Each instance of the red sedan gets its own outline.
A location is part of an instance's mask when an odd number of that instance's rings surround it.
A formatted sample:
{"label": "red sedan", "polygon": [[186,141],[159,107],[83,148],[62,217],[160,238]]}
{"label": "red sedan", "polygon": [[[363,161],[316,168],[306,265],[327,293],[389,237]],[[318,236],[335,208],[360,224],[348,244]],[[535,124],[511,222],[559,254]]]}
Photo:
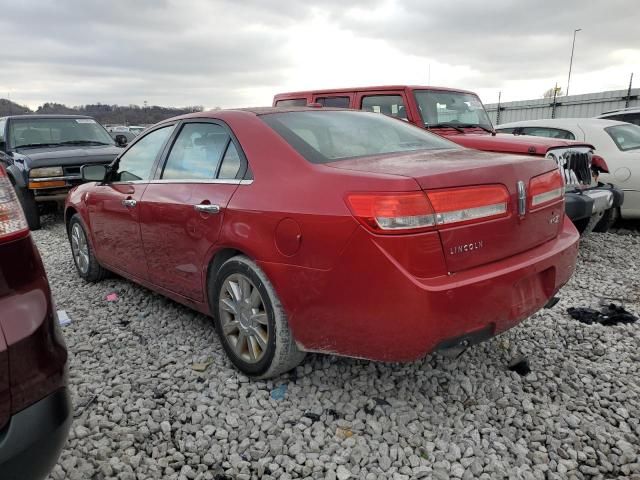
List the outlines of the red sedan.
{"label": "red sedan", "polygon": [[109,166],[83,166],[83,178],[95,181],[75,188],[66,201],[66,222],[77,271],[88,281],[97,281],[110,270],[213,317],[221,342],[232,362],[249,376],[270,377],[297,366],[307,352],[321,352],[386,361],[411,361],[435,350],[472,344],[508,329],[541,308],[570,279],[575,267],[579,234],[564,215],[563,180],[553,160],[471,151],[405,122],[374,113],[312,108],[268,108],[197,113],[161,122],[141,135]]}

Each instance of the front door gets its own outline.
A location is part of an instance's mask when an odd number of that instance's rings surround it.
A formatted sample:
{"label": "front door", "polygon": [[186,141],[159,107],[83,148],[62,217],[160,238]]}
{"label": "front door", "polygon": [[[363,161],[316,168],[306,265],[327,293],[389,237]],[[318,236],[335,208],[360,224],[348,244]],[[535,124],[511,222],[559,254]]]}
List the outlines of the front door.
{"label": "front door", "polygon": [[175,125],[169,125],[155,129],[142,137],[134,143],[117,160],[110,181],[93,189],[86,198],[97,257],[106,266],[143,280],[148,279],[146,260],[142,246],[139,222],[140,201],[154,170],[155,163]]}
{"label": "front door", "polygon": [[199,120],[183,124],[168,154],[159,179],[150,183],[142,196],[141,225],[142,239],[146,255],[150,280],[158,286],[197,301],[205,301],[204,288],[208,254],[218,238],[227,204],[240,183],[246,163],[227,126],[215,122]]}

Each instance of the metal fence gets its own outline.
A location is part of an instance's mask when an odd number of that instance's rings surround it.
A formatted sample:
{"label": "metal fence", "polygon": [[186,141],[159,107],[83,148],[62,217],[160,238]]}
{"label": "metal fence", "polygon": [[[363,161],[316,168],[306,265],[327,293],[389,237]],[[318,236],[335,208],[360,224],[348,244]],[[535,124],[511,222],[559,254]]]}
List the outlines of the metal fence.
{"label": "metal fence", "polygon": [[497,104],[487,104],[485,107],[494,125],[516,121],[537,119],[558,118],[575,118],[594,117],[608,111],[627,107],[640,107],[640,88],[600,92],[588,94],[557,97],[554,104],[554,98],[548,98],[508,102]]}

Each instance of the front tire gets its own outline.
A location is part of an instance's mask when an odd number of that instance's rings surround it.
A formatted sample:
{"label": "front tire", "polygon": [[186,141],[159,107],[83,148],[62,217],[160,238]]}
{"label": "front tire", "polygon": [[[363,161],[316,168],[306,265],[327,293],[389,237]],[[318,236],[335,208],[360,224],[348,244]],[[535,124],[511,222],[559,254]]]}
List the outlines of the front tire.
{"label": "front tire", "polygon": [[30,230],[38,230],[41,228],[41,224],[39,210],[33,192],[27,189],[21,188],[16,186],[15,189],[19,202],[21,205]]}
{"label": "front tire", "polygon": [[108,275],[108,271],[101,266],[98,262],[88,238],[87,233],[81,219],[80,215],[75,213],[70,220],[68,228],[68,235],[71,246],[73,260],[79,276],[90,282],[96,282],[102,280]]}
{"label": "front tire", "polygon": [[216,276],[211,297],[212,312],[216,319],[216,328],[225,352],[234,365],[245,374],[257,378],[269,378],[277,376],[294,368],[301,363],[306,354],[298,349],[288,325],[286,314],[272,285],[264,273],[257,264],[246,257],[240,255],[227,260],[220,268]]}
{"label": "front tire", "polygon": [[616,222],[620,216],[619,208],[613,207],[604,212],[603,216],[593,229],[594,232],[605,233],[609,231],[609,230]]}

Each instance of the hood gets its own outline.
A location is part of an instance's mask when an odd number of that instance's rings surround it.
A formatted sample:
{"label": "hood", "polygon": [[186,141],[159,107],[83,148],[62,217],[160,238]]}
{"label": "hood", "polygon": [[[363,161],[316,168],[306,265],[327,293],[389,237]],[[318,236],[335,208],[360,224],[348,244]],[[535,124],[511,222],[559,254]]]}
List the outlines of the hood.
{"label": "hood", "polygon": [[561,147],[586,147],[593,149],[594,147],[590,144],[583,142],[542,137],[526,136],[516,136],[509,134],[498,134],[494,136],[489,134],[461,134],[443,135],[448,139],[462,146],[479,150],[497,152],[545,156],[549,149]]}
{"label": "hood", "polygon": [[123,151],[122,148],[111,145],[103,146],[66,146],[56,147],[16,149],[13,154],[14,160],[20,160],[24,161],[32,168],[54,166],[81,165],[92,163],[109,163],[119,154]]}

